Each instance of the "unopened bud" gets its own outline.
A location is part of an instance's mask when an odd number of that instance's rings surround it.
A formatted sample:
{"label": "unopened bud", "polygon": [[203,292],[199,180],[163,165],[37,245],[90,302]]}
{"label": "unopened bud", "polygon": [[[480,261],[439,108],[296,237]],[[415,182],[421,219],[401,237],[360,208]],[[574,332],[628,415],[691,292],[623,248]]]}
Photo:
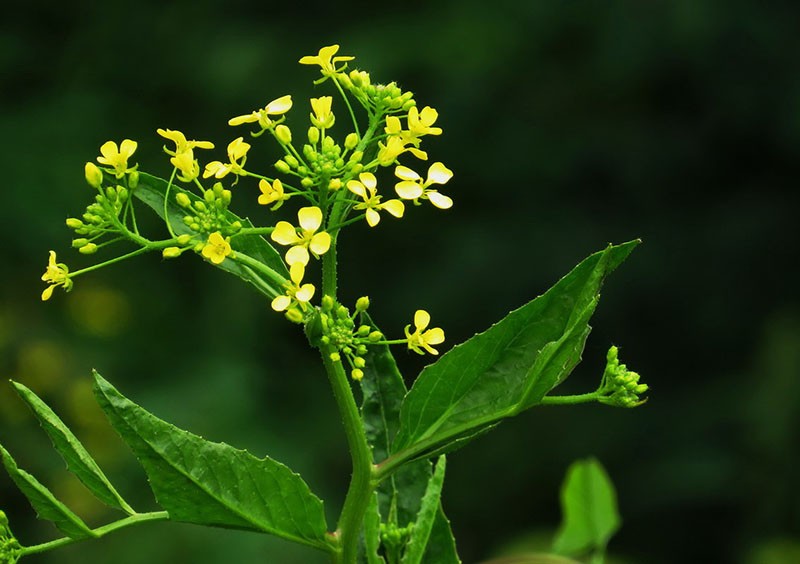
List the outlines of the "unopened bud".
{"label": "unopened bud", "polygon": [[295,308],[291,308],[286,311],[285,316],[288,320],[294,323],[301,323],[303,320],[303,314],[299,309]]}
{"label": "unopened bud", "polygon": [[313,186],[314,182],[312,178],[309,177],[305,177],[301,179],[301,185],[305,188],[309,188]]}
{"label": "unopened bud", "polygon": [[187,194],[180,191],[176,196],[176,201],[179,206],[186,208],[191,206],[191,200]]}
{"label": "unopened bud", "polygon": [[339,362],[341,360],[341,356],[339,352],[332,352],[329,357],[331,361],[335,362]]}
{"label": "unopened bud", "polygon": [[364,358],[359,356],[353,358],[353,365],[357,368],[364,368],[364,367],[366,363]]}
{"label": "unopened bud", "polygon": [[364,374],[364,373],[361,369],[357,368],[356,368],[351,371],[351,376],[353,380],[359,381],[363,378]]}
{"label": "unopened bud", "polygon": [[347,150],[351,150],[355,148],[359,142],[359,138],[357,134],[352,132],[346,136],[345,140],[344,145]]}
{"label": "unopened bud", "polygon": [[87,255],[92,254],[96,252],[98,248],[96,244],[92,243],[88,243],[78,249],[81,254],[85,254]]}
{"label": "unopened bud", "polygon": [[375,343],[379,341],[383,338],[383,334],[379,331],[372,331],[368,336],[368,340],[373,343]]}
{"label": "unopened bud", "polygon": [[101,169],[91,162],[87,162],[85,165],[85,176],[87,183],[91,186],[95,188],[100,188],[102,184],[103,176]]}
{"label": "unopened bud", "polygon": [[370,305],[370,301],[368,296],[363,296],[357,299],[356,306],[356,312],[363,312],[368,309]]}
{"label": "unopened bud", "polygon": [[72,229],[78,229],[84,226],[84,223],[80,220],[76,218],[68,218],[65,223],[66,223],[67,227],[71,228]]}
{"label": "unopened bud", "polygon": [[178,235],[177,240],[178,244],[182,245],[186,245],[191,239],[191,235],[187,234],[184,234],[179,236]]}
{"label": "unopened bud", "polygon": [[291,169],[289,165],[283,160],[278,160],[274,165],[277,170],[285,174],[290,172]]}
{"label": "unopened bud", "polygon": [[334,191],[341,189],[342,185],[342,180],[338,178],[334,178],[329,181],[328,188],[329,190]]}
{"label": "unopened bud", "polygon": [[88,244],[89,243],[88,239],[84,238],[77,238],[79,239],[74,239],[72,242],[72,247],[75,248],[80,248]]}
{"label": "unopened bud", "polygon": [[335,302],[333,298],[329,295],[324,295],[321,300],[321,306],[323,311],[332,311]]}
{"label": "unopened bud", "polygon": [[292,168],[297,168],[299,165],[299,161],[292,155],[287,155],[284,157],[284,161]]}
{"label": "unopened bud", "polygon": [[182,251],[179,247],[173,247],[168,247],[162,250],[162,254],[163,258],[167,259],[179,257]]}
{"label": "unopened bud", "polygon": [[320,133],[319,129],[317,127],[311,126],[308,130],[307,134],[309,143],[313,145],[319,141]]}
{"label": "unopened bud", "polygon": [[290,144],[292,139],[291,130],[285,125],[281,124],[276,127],[274,132],[276,138],[280,143],[285,145]]}

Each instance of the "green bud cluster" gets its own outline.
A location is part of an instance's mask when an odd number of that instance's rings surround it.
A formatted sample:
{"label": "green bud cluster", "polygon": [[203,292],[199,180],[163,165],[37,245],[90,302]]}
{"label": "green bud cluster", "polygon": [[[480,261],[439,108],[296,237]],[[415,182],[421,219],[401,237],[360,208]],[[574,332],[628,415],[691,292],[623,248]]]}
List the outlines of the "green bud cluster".
{"label": "green bud cluster", "polygon": [[611,346],[607,354],[607,363],[599,391],[602,395],[599,401],[609,405],[632,408],[645,403],[646,399],[640,399],[641,395],[645,393],[649,388],[647,384],[639,383],[640,375],[633,371],[628,370],[627,366],[619,362],[617,346]]}
{"label": "green bud cluster", "polygon": [[349,74],[341,73],[336,76],[338,82],[347,89],[361,102],[379,112],[389,113],[399,111],[407,111],[416,104],[412,92],[404,92],[394,81],[387,84],[372,84],[368,72],[353,69]]}
{"label": "green bud cluster", "polygon": [[382,544],[387,547],[392,548],[398,548],[403,547],[407,543],[414,526],[413,522],[404,527],[400,527],[396,524],[392,523],[380,523],[380,535]]}
{"label": "green bud cluster", "polygon": [[357,325],[355,318],[369,308],[369,300],[367,296],[358,298],[355,309],[355,313],[351,315],[350,311],[345,306],[338,304],[329,296],[323,296],[318,318],[320,337],[318,342],[322,345],[332,345],[337,351],[331,354],[331,360],[337,362],[346,359],[351,369],[351,377],[355,380],[360,380],[364,375],[363,368],[367,365],[364,356],[367,352],[368,345],[381,340],[384,336],[367,324]]}
{"label": "green bud cluster", "polygon": [[224,236],[230,236],[241,230],[242,226],[240,221],[230,222],[226,213],[231,201],[231,191],[223,188],[222,184],[218,182],[213,185],[212,189],[204,190],[202,199],[191,199],[187,193],[181,192],[176,195],[176,203],[189,212],[183,219],[184,224],[195,232],[202,233],[212,233],[218,231]]}
{"label": "green bud cluster", "polygon": [[130,195],[129,188],[119,185],[105,187],[97,186],[98,193],[95,197],[95,201],[87,207],[85,212],[80,219],[71,217],[66,220],[66,225],[81,237],[76,237],[72,242],[72,246],[78,249],[83,254],[93,254],[99,247],[92,241],[106,234],[119,232],[121,223],[119,218]]}
{"label": "green bud cluster", "polygon": [[22,547],[16,539],[10,529],[7,517],[4,512],[0,509],[0,564],[14,564],[18,561],[20,552]]}

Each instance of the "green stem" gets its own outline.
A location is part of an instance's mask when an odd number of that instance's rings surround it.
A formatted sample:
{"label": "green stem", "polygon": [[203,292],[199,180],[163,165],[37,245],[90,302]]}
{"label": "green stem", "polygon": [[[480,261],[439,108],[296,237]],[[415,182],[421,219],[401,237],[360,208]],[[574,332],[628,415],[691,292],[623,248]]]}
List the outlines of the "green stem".
{"label": "green stem", "polygon": [[331,354],[337,350],[329,345],[321,347],[322,358],[341,416],[350,452],[353,470],[350,483],[337,526],[336,536],[339,538],[341,550],[335,558],[335,562],[343,564],[356,564],[361,526],[375,486],[372,480],[372,468],[371,453],[360,416],[347,375],[341,362],[331,360]]}
{"label": "green stem", "polygon": [[594,392],[579,395],[559,396],[545,396],[539,401],[540,405],[570,405],[598,401],[602,394],[599,390]]}
{"label": "green stem", "polygon": [[135,514],[115,522],[96,528],[92,530],[93,536],[84,538],[69,538],[67,537],[32,546],[23,547],[18,554],[21,557],[33,554],[45,552],[56,548],[92,538],[101,538],[107,534],[126,527],[144,522],[169,520],[169,514],[165,511]]}

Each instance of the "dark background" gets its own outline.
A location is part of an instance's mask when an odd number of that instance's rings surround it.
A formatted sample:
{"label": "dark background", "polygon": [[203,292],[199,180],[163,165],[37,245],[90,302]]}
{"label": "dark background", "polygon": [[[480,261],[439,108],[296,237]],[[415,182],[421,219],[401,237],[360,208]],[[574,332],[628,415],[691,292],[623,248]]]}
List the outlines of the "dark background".
{"label": "dark background", "polygon": [[[563,391],[593,390],[612,342],[651,387],[650,402],[635,411],[596,406],[541,408],[520,416],[450,456],[444,500],[466,564],[518,547],[545,548],[559,520],[557,491],[565,469],[576,458],[596,455],[616,482],[624,525],[609,547],[617,563],[727,562],[765,564],[800,561],[800,500],[794,478],[800,462],[800,311],[797,298],[800,111],[798,3],[685,0],[576,2],[450,0],[436,2],[311,4],[181,1],[168,3],[18,3],[0,22],[0,168],[3,172],[0,236],[4,252],[0,296],[0,374],[26,383],[56,407],[138,509],[154,508],[144,477],[91,400],[89,369],[95,367],[130,397],[184,429],[283,461],[301,474],[325,501],[332,522],[338,512],[349,471],[344,440],[324,374],[301,334],[284,322],[257,293],[191,255],[168,263],[150,255],[77,279],[73,293],[40,302],[41,278],[50,248],[74,270],[92,262],[71,249],[64,218],[81,214],[90,197],[81,169],[105,140],[137,139],[136,160],[145,171],[169,174],[156,127],[174,128],[217,144],[216,159],[237,134],[225,122],[290,92],[301,124],[305,98],[330,92],[309,86],[317,71],[295,64],[300,57],[335,42],[377,81],[395,80],[439,111],[443,137],[425,140],[432,160],[443,160],[456,174],[444,191],[456,199],[452,211],[416,208],[400,223],[388,218],[375,230],[355,226],[341,238],[342,298],[370,295],[373,315],[387,333],[399,333],[415,308],[427,308],[448,334],[447,347],[460,342],[546,289],[582,258],[607,244],[639,237],[645,242],[607,283],[583,359]],[[170,524],[141,527],[29,560],[34,562],[319,562],[319,554],[267,536]],[[20,401],[5,386],[0,392],[0,442],[93,526],[115,518],[83,494]],[[34,544],[57,536],[50,524],[40,522],[9,480],[0,476],[0,502],[23,543]],[[258,221],[271,221],[254,202],[257,190],[244,180],[236,189],[234,207]],[[397,351],[401,366],[410,377],[423,365],[415,355]],[[277,157],[266,142],[260,149],[265,167]]]}

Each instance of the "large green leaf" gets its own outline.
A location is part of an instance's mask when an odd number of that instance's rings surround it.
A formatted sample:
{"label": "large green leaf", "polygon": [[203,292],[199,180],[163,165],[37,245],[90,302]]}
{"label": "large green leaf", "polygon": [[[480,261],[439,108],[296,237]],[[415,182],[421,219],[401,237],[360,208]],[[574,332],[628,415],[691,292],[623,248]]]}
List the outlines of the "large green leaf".
{"label": "large green leaf", "polygon": [[[187,234],[196,235],[182,220],[187,212],[176,203],[175,195],[182,192],[193,202],[201,199],[194,193],[186,190],[175,184],[168,189],[170,194],[166,207],[166,216],[164,201],[168,183],[163,179],[140,172],[138,185],[133,191],[133,195],[150,207],[162,219],[168,218],[176,235]],[[286,266],[277,250],[260,235],[240,235],[232,238],[231,247],[237,252],[248,256],[264,264],[285,278],[290,277]],[[256,272],[240,263],[226,258],[218,267],[239,277],[252,284],[260,291],[269,297],[273,297],[278,293],[283,293],[282,289],[276,292],[273,288],[274,282],[267,280]],[[225,214],[231,223],[238,221],[245,227],[253,227],[249,219],[239,217],[228,209]]]}
{"label": "large green leaf", "polygon": [[613,484],[599,462],[593,458],[574,462],[568,470],[561,492],[561,500],[563,519],[554,541],[553,550],[558,553],[571,556],[583,554],[591,550],[603,551],[611,536],[618,530],[621,521],[617,509],[616,495]]}
{"label": "large green leaf", "polygon": [[95,372],[95,393],[101,407],[117,431],[131,448],[146,472],[158,502],[174,520],[198,524],[244,529],[268,533],[325,550],[332,550],[326,538],[326,526],[322,501],[313,494],[302,479],[285,466],[267,457],[260,459],[243,450],[238,450],[226,444],[210,442],[163,421],[121,395],[112,385]]}
{"label": "large green leaf", "polygon": [[82,520],[54,496],[52,492],[31,475],[18,467],[11,455],[0,444],[0,457],[9,475],[29,501],[40,519],[52,521],[56,527],[69,537],[75,539],[79,539],[97,536]]}
{"label": "large green leaf", "polygon": [[19,395],[29,406],[72,473],[99,499],[108,505],[122,510],[129,514],[135,513],[115,489],[89,453],[67,426],[63,422],[38,396],[25,386],[16,382],[12,383]]}
{"label": "large green leaf", "polygon": [[587,258],[543,295],[514,311],[486,331],[451,349],[436,362],[424,369],[403,402],[399,429],[393,445],[393,459],[404,460],[445,451],[503,419],[535,405],[554,387],[564,380],[579,361],[590,328],[588,323],[597,303],[602,282],[630,253],[639,241],[634,241],[617,246],[612,246]]}

